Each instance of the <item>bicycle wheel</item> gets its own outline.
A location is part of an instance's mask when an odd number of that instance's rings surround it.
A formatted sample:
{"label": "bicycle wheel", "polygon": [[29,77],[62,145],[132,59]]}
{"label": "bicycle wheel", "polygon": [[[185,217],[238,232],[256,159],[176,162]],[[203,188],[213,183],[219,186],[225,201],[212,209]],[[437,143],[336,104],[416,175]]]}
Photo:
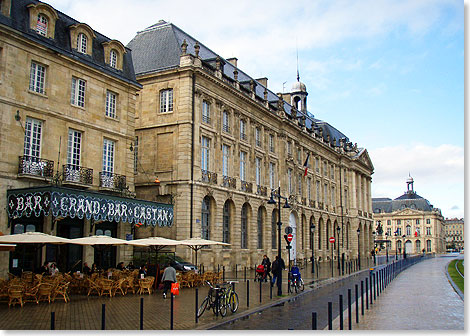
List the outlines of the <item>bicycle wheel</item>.
{"label": "bicycle wheel", "polygon": [[219,312],[222,317],[225,317],[227,314],[227,301],[226,296],[223,296],[220,301],[219,304]]}
{"label": "bicycle wheel", "polygon": [[229,298],[229,304],[231,312],[234,313],[238,310],[239,302],[238,295],[236,292],[232,292]]}
{"label": "bicycle wheel", "polygon": [[304,291],[305,287],[303,279],[300,279],[299,283],[299,287],[301,291]]}
{"label": "bicycle wheel", "polygon": [[198,309],[197,316],[198,318],[201,317],[204,312],[209,304],[209,297],[206,297],[201,304]]}

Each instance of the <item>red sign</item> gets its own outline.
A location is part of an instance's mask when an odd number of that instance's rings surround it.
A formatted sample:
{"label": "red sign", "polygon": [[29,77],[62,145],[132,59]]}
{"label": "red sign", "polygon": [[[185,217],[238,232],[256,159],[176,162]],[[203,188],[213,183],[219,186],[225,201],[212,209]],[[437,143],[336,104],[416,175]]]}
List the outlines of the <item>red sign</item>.
{"label": "red sign", "polygon": [[330,237],[329,240],[330,243],[335,243],[335,237]]}
{"label": "red sign", "polygon": [[293,239],[293,235],[292,234],[288,234],[287,237],[287,239],[290,243]]}

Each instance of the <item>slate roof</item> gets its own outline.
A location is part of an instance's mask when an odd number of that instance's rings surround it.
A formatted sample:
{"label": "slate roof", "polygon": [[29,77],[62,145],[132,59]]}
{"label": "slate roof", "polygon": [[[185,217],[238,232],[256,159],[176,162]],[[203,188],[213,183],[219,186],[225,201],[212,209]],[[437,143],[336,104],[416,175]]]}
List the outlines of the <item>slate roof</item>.
{"label": "slate roof", "polygon": [[30,0],[11,0],[11,7],[10,18],[0,14],[0,24],[7,26],[15,30],[24,37],[42,45],[53,51],[74,59],[109,75],[134,85],[141,86],[136,80],[130,49],[126,48],[126,52],[123,56],[123,67],[122,71],[111,67],[105,64],[103,43],[112,40],[94,30],[96,37],[93,39],[92,48],[92,56],[87,55],[77,52],[71,48],[71,44],[69,30],[69,26],[80,23],[72,18],[61,12],[56,10],[58,17],[55,27],[55,37],[52,39],[42,36],[29,28],[29,21],[30,23],[28,5],[41,3],[40,1]]}
{"label": "slate roof", "polygon": [[[139,32],[127,45],[132,51],[135,71],[137,75],[143,75],[149,73],[156,72],[178,67],[180,63],[181,45],[185,39],[188,45],[187,48],[187,53],[195,55],[194,45],[198,42],[200,48],[199,55],[203,62],[204,66],[215,68],[215,62],[217,58],[221,58],[224,79],[234,82],[234,70],[238,70],[238,80],[242,89],[249,90],[250,86],[250,81],[254,80],[256,84],[255,91],[256,96],[260,101],[264,101],[264,92],[267,91],[267,99],[269,103],[273,108],[277,108],[278,96],[253,78],[220,56],[200,42],[171,23],[160,20],[159,22]],[[341,132],[326,122],[315,118],[311,113],[307,112],[305,122],[306,129],[312,132],[318,132],[321,127],[323,136],[326,140],[328,134],[333,145],[339,146],[339,139],[344,137],[345,143],[349,142],[349,138]],[[296,121],[295,117],[303,116],[304,114],[297,110],[294,117],[292,107],[289,103],[284,101],[284,109],[288,117],[292,120]]]}
{"label": "slate roof", "polygon": [[424,211],[433,211],[433,205],[429,201],[415,193],[414,191],[408,191],[393,200],[389,198],[372,198],[372,207],[374,213],[379,213],[383,212],[388,213],[407,208]]}

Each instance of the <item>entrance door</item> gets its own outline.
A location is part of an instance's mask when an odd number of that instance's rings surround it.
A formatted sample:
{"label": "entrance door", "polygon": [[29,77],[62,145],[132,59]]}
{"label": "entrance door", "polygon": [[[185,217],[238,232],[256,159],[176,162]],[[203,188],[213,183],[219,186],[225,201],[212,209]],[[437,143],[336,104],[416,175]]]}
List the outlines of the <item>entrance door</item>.
{"label": "entrance door", "polygon": [[[37,271],[41,266],[42,250],[40,244],[17,244],[14,251],[10,252],[10,257],[9,272],[16,275],[20,275],[22,271]],[[19,218],[12,220],[12,230],[11,234],[19,234],[27,232],[42,232],[44,216],[36,217],[32,216],[29,218]]]}
{"label": "entrance door", "polygon": [[291,243],[292,248],[290,250],[290,259],[295,265],[296,261],[296,242],[297,238],[296,223],[296,218],[294,214],[295,213],[291,213],[289,217],[289,226],[292,227],[293,233],[292,231],[293,237],[293,239]]}
{"label": "entrance door", "polygon": [[[94,263],[100,268],[105,269],[112,268],[116,267],[117,261],[116,263],[117,246],[110,246],[104,245],[102,246],[96,246],[94,249]],[[98,235],[105,235],[116,238],[117,236],[117,223],[113,222],[103,222],[96,225],[95,234]]]}
{"label": "entrance door", "polygon": [[406,241],[405,246],[405,250],[406,254],[411,254],[412,252],[412,245],[411,241],[407,240],[409,241]]}
{"label": "entrance door", "polygon": [[[74,271],[81,270],[83,251],[83,246],[76,244],[66,244],[62,245],[58,245],[57,261],[59,270],[62,271]],[[84,220],[77,218],[67,218],[60,220],[57,224],[57,232],[58,236],[64,237],[70,239],[83,237],[83,228]]]}

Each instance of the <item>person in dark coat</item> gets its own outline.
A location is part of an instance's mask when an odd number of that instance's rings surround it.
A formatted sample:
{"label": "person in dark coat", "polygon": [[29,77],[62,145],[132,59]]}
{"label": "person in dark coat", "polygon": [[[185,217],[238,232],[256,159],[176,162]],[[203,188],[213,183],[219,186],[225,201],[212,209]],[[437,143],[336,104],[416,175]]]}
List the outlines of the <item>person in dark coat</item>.
{"label": "person in dark coat", "polygon": [[272,285],[276,282],[276,278],[279,281],[282,270],[285,270],[285,264],[283,259],[276,255],[275,260],[272,264],[272,268],[273,276]]}
{"label": "person in dark coat", "polygon": [[271,282],[272,280],[272,278],[270,273],[271,271],[271,264],[270,259],[266,256],[268,255],[264,255],[263,258],[261,265],[263,265],[265,270],[264,273],[263,278],[266,283],[267,281],[267,277],[269,276]]}
{"label": "person in dark coat", "polygon": [[83,266],[83,273],[87,275],[91,275],[92,272],[90,268],[87,263],[86,261]]}

